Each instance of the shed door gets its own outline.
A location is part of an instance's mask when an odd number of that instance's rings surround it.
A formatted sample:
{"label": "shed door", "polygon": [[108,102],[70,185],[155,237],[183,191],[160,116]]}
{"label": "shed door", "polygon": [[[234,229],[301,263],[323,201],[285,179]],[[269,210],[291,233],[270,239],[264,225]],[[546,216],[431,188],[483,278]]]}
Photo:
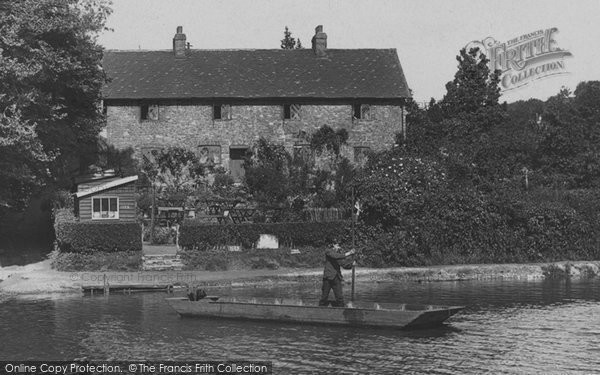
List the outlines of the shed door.
{"label": "shed door", "polygon": [[231,175],[234,181],[238,182],[242,181],[245,175],[244,166],[244,158],[248,150],[248,147],[230,147],[230,156],[229,167]]}

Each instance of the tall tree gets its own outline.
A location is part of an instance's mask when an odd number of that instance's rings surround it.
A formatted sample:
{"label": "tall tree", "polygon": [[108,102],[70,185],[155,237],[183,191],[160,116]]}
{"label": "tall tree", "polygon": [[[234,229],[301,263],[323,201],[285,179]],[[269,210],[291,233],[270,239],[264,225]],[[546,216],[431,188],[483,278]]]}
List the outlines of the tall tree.
{"label": "tall tree", "polygon": [[2,2],[0,9],[0,106],[0,196],[0,206],[16,208],[23,206],[34,187],[49,182],[65,182],[70,180],[70,175],[77,172],[81,165],[93,161],[97,135],[102,125],[102,114],[99,108],[101,88],[105,81],[105,75],[101,67],[103,49],[97,42],[97,36],[104,28],[105,21],[110,12],[107,0],[24,0],[11,2]]}
{"label": "tall tree", "polygon": [[545,110],[541,120],[546,128],[539,146],[539,157],[542,169],[552,183],[572,188],[600,187],[600,81],[591,81],[589,82],[581,82],[577,87],[573,96],[569,90],[563,89],[545,103]]}
{"label": "tall tree", "polygon": [[281,48],[284,49],[289,49],[302,48],[299,41],[298,42],[299,47],[297,47],[296,40],[296,39],[292,37],[292,33],[289,30],[287,26],[285,26],[284,34],[284,38],[281,41]]}
{"label": "tall tree", "polygon": [[458,68],[453,81],[447,82],[446,87],[447,92],[440,103],[447,118],[460,113],[472,113],[477,111],[482,108],[495,106],[499,103],[500,91],[499,83],[500,71],[491,71],[488,65],[489,59],[477,48],[473,48],[468,51],[464,47],[456,58],[458,62]]}

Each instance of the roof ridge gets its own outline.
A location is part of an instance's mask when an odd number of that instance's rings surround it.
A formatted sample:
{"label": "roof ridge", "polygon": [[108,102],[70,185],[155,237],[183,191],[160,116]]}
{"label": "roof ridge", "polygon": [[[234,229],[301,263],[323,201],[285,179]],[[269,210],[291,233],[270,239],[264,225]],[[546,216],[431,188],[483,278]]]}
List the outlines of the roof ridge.
{"label": "roof ridge", "polygon": [[[218,52],[223,51],[280,51],[286,53],[292,53],[296,51],[300,52],[301,51],[306,52],[312,50],[308,48],[306,49],[292,49],[270,48],[227,48],[223,49],[189,49],[193,52],[214,51]],[[389,48],[328,48],[327,51],[394,51],[398,49],[391,47]],[[118,49],[105,49],[104,52],[172,52],[172,49],[161,49],[157,50],[143,49],[126,49],[122,50]]]}

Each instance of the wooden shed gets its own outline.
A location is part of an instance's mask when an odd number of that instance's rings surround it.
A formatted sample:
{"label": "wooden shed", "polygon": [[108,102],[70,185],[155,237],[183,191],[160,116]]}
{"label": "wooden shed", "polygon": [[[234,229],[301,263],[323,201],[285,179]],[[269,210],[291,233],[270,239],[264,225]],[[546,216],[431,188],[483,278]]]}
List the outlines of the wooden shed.
{"label": "wooden shed", "polygon": [[129,176],[129,177],[87,182],[78,185],[78,191],[75,193],[77,214],[81,221],[96,220],[136,220],[136,214],[135,183],[139,176]]}

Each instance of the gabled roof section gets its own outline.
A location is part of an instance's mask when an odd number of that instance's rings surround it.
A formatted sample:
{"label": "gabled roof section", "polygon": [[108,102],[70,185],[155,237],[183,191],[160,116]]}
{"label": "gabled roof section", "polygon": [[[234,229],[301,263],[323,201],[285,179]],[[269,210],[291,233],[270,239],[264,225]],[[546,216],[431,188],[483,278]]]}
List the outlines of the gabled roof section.
{"label": "gabled roof section", "polygon": [[112,188],[120,186],[137,180],[139,176],[135,175],[136,176],[131,176],[114,180],[101,184],[76,192],[75,195],[78,199],[79,198],[96,193]]}
{"label": "gabled roof section", "polygon": [[395,49],[328,49],[326,57],[319,57],[310,49],[281,50],[188,50],[186,58],[176,58],[172,51],[105,51],[103,65],[110,82],[103,88],[104,99],[217,99],[302,98],[355,99],[365,98],[388,99],[406,98],[410,96],[406,80]]}

